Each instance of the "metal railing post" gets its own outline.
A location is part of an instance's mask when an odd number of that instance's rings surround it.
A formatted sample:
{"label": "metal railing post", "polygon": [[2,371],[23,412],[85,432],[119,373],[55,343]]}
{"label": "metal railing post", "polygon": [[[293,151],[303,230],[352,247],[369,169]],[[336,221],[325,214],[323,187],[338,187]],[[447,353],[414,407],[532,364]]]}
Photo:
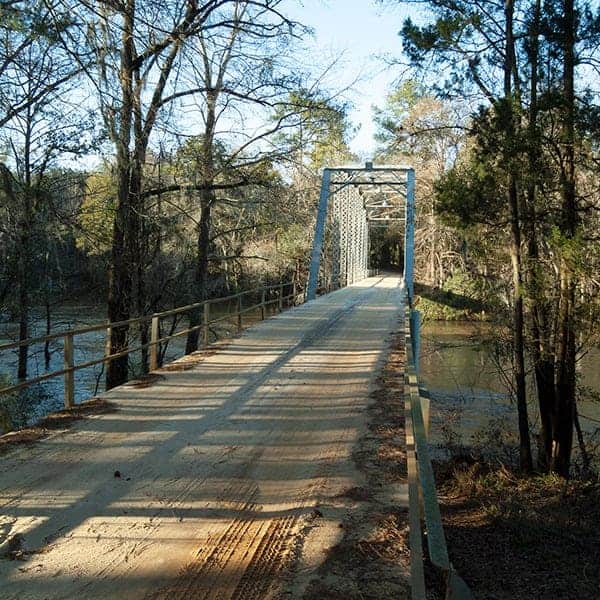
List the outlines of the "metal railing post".
{"label": "metal railing post", "polygon": [[242,331],[242,295],[239,295],[237,299],[237,327],[238,333]]}
{"label": "metal railing post", "polygon": [[160,317],[156,315],[153,315],[151,323],[151,330],[150,353],[149,369],[152,371],[156,370],[158,367],[158,354],[159,348],[158,344],[159,336],[159,331]]}
{"label": "metal railing post", "polygon": [[206,347],[209,342],[209,332],[210,310],[210,304],[207,300],[203,304],[203,343]]}
{"label": "metal railing post", "polygon": [[283,290],[284,288],[283,283],[280,283],[279,290],[279,300],[278,304],[279,312],[282,312],[283,310]]}
{"label": "metal railing post", "polygon": [[69,333],[64,336],[64,368],[69,370],[65,371],[64,380],[64,402],[65,408],[71,408],[74,404],[74,371],[72,370],[74,365],[74,355],[73,334]]}
{"label": "metal railing post", "polygon": [[404,263],[404,278],[409,302],[412,307],[413,303],[414,281],[414,254],[415,218],[415,174],[413,169],[407,170],[405,217]]}
{"label": "metal railing post", "polygon": [[318,281],[321,253],[323,245],[327,212],[327,208],[329,197],[329,192],[331,173],[330,169],[324,169],[323,173],[314,237],[311,255],[311,260],[308,283],[305,295],[306,300],[314,300],[317,293]]}
{"label": "metal railing post", "polygon": [[265,320],[265,307],[266,295],[266,291],[263,287],[261,297],[260,311],[261,309],[261,320]]}

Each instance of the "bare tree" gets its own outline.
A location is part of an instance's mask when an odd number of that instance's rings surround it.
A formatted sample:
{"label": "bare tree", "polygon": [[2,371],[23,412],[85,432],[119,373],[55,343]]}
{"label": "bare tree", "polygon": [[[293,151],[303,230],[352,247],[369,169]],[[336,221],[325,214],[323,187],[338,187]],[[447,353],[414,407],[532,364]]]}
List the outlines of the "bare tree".
{"label": "bare tree", "polygon": [[[68,96],[73,90],[78,69],[74,68],[71,60],[47,29],[42,33],[20,29],[19,33],[7,32],[2,47],[5,62],[0,77],[0,138],[6,150],[5,162],[0,164],[1,186],[8,215],[3,224],[5,242],[13,249],[6,266],[17,288],[19,324],[19,340],[25,340],[29,335],[29,326],[34,260],[44,250],[46,222],[52,218],[48,173],[62,154],[80,148],[85,138],[85,120],[76,107],[68,102]],[[27,376],[28,345],[19,347],[18,378]]]}

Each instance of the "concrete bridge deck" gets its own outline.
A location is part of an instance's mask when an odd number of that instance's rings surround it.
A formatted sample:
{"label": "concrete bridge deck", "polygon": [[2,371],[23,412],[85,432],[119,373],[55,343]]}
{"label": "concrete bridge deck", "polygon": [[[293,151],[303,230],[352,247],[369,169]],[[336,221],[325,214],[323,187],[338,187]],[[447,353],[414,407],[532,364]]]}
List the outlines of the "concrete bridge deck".
{"label": "concrete bridge deck", "polygon": [[[125,385],[104,395],[118,410],[79,421],[68,431],[15,450],[0,459],[0,541],[9,540],[23,550],[23,560],[0,559],[0,598],[261,598],[301,596],[303,587],[340,536],[341,510],[328,500],[363,482],[350,455],[366,424],[366,407],[392,332],[402,312],[400,281],[397,277],[371,278],[257,324],[225,346],[186,370],[163,370],[148,386]],[[307,527],[318,503],[321,516],[317,527]],[[292,560],[295,564],[293,577],[287,572]]]}

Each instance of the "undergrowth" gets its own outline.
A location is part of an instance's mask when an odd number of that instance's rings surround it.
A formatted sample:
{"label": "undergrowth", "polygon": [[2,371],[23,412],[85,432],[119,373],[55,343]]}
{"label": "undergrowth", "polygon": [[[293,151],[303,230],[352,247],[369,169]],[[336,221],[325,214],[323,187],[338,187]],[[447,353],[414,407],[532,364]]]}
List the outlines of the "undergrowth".
{"label": "undergrowth", "polygon": [[567,599],[598,599],[600,587],[600,571],[596,568],[600,552],[600,485],[597,478],[565,480],[553,474],[537,474],[526,476],[498,461],[486,461],[469,455],[435,463],[446,534],[452,562],[471,587],[475,597],[494,599],[546,598]]}

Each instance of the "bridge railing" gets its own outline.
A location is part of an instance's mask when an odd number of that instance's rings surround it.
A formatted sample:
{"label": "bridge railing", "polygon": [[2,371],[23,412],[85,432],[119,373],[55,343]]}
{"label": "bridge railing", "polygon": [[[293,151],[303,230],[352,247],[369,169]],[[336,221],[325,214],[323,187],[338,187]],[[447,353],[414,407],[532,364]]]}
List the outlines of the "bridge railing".
{"label": "bridge railing", "polygon": [[[293,280],[271,285],[253,288],[231,295],[207,300],[148,315],[117,322],[106,322],[95,325],[67,330],[46,335],[0,345],[0,352],[52,342],[62,341],[63,359],[63,367],[0,389],[0,395],[13,393],[54,378],[64,376],[64,406],[69,409],[75,405],[75,373],[80,370],[107,363],[115,359],[144,350],[148,351],[149,370],[154,371],[162,365],[161,345],[197,330],[201,330],[203,347],[209,346],[211,326],[224,322],[235,320],[238,333],[243,329],[243,315],[258,310],[260,321],[265,319],[268,308],[275,306],[280,313],[285,308],[304,303],[306,299],[306,289]],[[146,343],[141,343],[133,347],[128,346],[121,351],[111,354],[109,343],[112,329],[135,326],[144,323],[150,324],[150,340]],[[75,364],[75,341],[78,336],[105,330],[107,342],[103,356]],[[178,331],[172,331],[165,335],[161,335],[161,324],[164,319],[186,315],[193,311],[202,311],[202,319],[200,324]],[[334,284],[331,278],[319,281],[318,294],[328,293],[345,285],[345,275],[340,273],[340,279]],[[232,311],[213,317],[211,307],[223,303],[236,308]],[[260,302],[246,306],[243,298],[260,296]]]}
{"label": "bridge railing", "polygon": [[443,577],[445,588],[445,599],[450,600],[468,600],[472,598],[469,588],[457,573],[450,562],[437,494],[435,480],[428,446],[429,396],[426,389],[418,382],[418,356],[415,351],[418,346],[418,320],[406,300],[404,323],[406,327],[405,342],[406,356],[404,392],[405,396],[405,420],[408,478],[409,506],[409,541],[411,552],[411,579],[413,600],[425,600],[426,594],[423,560],[423,534],[425,534],[427,553],[430,563]]}
{"label": "bridge railing", "polygon": [[[258,311],[260,320],[265,319],[268,307],[276,306],[278,311],[304,302],[304,289],[293,280],[246,290],[229,296],[212,299],[145,316],[137,317],[118,322],[105,322],[100,324],[71,329],[46,335],[0,345],[0,352],[52,342],[56,343],[62,341],[63,359],[63,367],[0,389],[0,395],[16,392],[53,378],[64,376],[64,404],[67,409],[75,405],[75,373],[80,370],[107,363],[117,358],[144,350],[148,351],[150,372],[161,366],[162,360],[160,349],[161,345],[197,330],[202,330],[203,346],[209,345],[211,326],[222,322],[235,320],[238,332],[242,330],[244,315],[253,311]],[[132,348],[129,344],[121,351],[111,354],[108,342],[111,333],[111,329],[139,325],[145,323],[150,323],[150,340],[146,343],[141,343]],[[105,330],[107,342],[103,356],[75,364],[74,359],[75,340],[79,336]],[[203,318],[200,324],[176,332],[172,330],[167,334],[161,334],[161,322],[167,318],[188,314],[192,311],[202,311]],[[211,318],[211,306],[224,303],[236,308],[232,311]],[[255,297],[260,296],[260,302],[245,306],[243,301],[245,297]]]}

